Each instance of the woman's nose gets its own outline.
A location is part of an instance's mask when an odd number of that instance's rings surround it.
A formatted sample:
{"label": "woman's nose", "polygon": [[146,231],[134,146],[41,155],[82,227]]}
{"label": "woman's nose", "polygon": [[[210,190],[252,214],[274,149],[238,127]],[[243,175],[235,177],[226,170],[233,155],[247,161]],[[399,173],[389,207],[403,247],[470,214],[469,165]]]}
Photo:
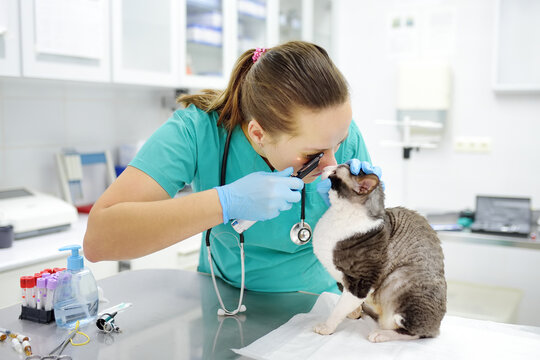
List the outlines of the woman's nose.
{"label": "woman's nose", "polygon": [[335,166],[337,165],[337,161],[333,152],[326,152],[321,159],[319,163],[318,169],[320,169],[322,171],[325,167],[330,166]]}

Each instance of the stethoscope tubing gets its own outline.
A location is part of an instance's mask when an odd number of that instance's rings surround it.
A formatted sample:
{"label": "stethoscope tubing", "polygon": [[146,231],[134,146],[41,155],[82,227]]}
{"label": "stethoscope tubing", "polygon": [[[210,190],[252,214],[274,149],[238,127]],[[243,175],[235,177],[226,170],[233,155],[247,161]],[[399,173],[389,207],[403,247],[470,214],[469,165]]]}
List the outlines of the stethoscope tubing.
{"label": "stethoscope tubing", "polygon": [[244,312],[246,309],[245,305],[242,304],[245,286],[245,259],[244,246],[243,241],[240,243],[241,259],[241,286],[240,295],[237,308],[231,311],[226,308],[221,297],[217,284],[213,267],[213,259],[211,255],[211,250],[209,245],[207,245],[208,261],[210,265],[212,279],[216,294],[221,307],[218,311],[218,316],[234,316],[240,312]]}
{"label": "stethoscope tubing", "polygon": [[[241,270],[241,282],[240,295],[238,305],[235,310],[229,310],[225,307],[218,288],[215,276],[213,265],[214,262],[211,254],[210,237],[211,228],[207,230],[206,237],[206,242],[208,261],[210,267],[212,279],[216,294],[221,307],[217,312],[218,316],[232,316],[236,315],[240,312],[246,311],[246,307],[242,304],[245,286],[245,262],[244,241],[243,234],[240,233]],[[307,225],[310,235],[308,241],[295,241],[291,234],[291,241],[298,245],[302,245],[308,242],[311,237],[311,229],[308,224],[304,222],[305,216],[305,186],[302,190],[301,209],[301,222],[293,226],[293,229],[299,225],[301,226],[296,235],[298,239],[301,230]],[[229,147],[232,134],[232,130],[229,130],[227,136],[222,159],[222,163],[220,175],[220,186],[225,185],[226,172]],[[305,165],[299,172],[297,176],[301,179],[315,168],[323,154],[321,153]]]}

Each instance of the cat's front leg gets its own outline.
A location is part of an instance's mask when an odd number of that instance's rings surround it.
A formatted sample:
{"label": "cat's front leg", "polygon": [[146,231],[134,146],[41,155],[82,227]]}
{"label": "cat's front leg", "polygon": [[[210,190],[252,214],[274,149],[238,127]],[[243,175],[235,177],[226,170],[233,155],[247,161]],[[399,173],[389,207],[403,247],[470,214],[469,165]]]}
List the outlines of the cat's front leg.
{"label": "cat's front leg", "polygon": [[337,327],[347,315],[353,311],[361,305],[364,299],[360,299],[345,289],[344,290],[335,307],[329,317],[325,323],[319,324],[312,330],[317,333],[323,335],[328,335],[333,333]]}
{"label": "cat's front leg", "polygon": [[360,318],[361,317],[363,312],[362,306],[357,307],[357,308],[347,315],[347,318],[355,320]]}

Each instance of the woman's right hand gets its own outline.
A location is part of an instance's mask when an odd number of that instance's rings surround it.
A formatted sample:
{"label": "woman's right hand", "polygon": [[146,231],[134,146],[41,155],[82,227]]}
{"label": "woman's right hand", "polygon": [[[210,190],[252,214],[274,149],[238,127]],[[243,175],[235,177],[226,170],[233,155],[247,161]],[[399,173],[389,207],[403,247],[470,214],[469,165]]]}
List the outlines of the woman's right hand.
{"label": "woman's right hand", "polygon": [[237,219],[257,221],[264,221],[278,216],[281,211],[289,210],[293,204],[301,200],[301,193],[297,190],[301,190],[304,186],[304,182],[300,179],[295,177],[290,177],[294,169],[290,167],[280,172],[256,172],[243,177],[232,183],[222,186],[216,187],[222,208],[223,214],[223,222],[227,223],[232,219]]}

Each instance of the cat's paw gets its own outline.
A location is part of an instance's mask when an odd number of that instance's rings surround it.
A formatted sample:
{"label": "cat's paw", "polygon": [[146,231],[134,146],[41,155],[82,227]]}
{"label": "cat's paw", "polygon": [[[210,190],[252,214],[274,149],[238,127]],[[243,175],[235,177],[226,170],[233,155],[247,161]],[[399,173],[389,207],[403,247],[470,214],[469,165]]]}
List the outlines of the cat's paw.
{"label": "cat's paw", "polygon": [[352,319],[358,319],[362,317],[362,308],[361,306],[359,307],[347,315],[347,318]]}
{"label": "cat's paw", "polygon": [[370,333],[368,337],[368,340],[375,343],[390,341],[397,340],[414,340],[419,338],[419,335],[415,335],[401,334],[393,330],[389,330],[377,329]]}
{"label": "cat's paw", "polygon": [[335,329],[336,328],[332,328],[325,323],[323,323],[316,325],[313,329],[313,331],[321,335],[329,335],[333,333]]}
{"label": "cat's paw", "polygon": [[392,339],[387,331],[378,329],[379,330],[375,330],[369,334],[368,339],[370,341],[374,343],[377,343],[384,342],[392,340]]}

